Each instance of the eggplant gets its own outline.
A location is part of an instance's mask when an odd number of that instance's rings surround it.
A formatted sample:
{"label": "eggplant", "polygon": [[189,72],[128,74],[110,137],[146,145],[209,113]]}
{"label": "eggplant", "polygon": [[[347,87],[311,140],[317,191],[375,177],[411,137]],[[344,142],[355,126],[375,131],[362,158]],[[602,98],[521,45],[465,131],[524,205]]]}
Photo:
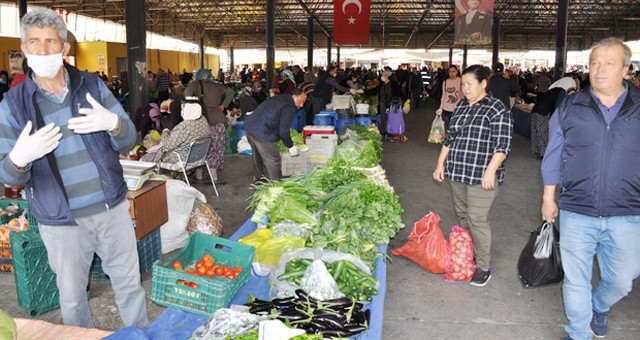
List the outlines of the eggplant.
{"label": "eggplant", "polygon": [[301,299],[304,300],[305,300],[310,297],[307,292],[302,289],[296,289],[295,292],[296,296]]}
{"label": "eggplant", "polygon": [[365,324],[363,323],[367,322],[367,318],[364,311],[358,310],[353,312],[350,320],[348,320],[352,323],[361,324]]}
{"label": "eggplant", "polygon": [[278,314],[277,319],[281,320],[282,321],[288,320],[291,321],[289,322],[294,321],[302,320],[308,317],[304,315],[299,313],[295,314],[293,313],[289,313],[291,314]]}
{"label": "eggplant", "polygon": [[255,304],[250,306],[249,313],[254,314],[262,314],[260,313],[268,314],[273,307],[274,306],[270,303],[266,303],[268,304]]}
{"label": "eggplant", "polygon": [[275,307],[279,309],[283,309],[294,305],[296,301],[297,298],[294,296],[290,297],[272,300],[272,302]]}
{"label": "eggplant", "polygon": [[350,332],[347,331],[343,329],[328,329],[330,330],[321,331],[323,337],[331,337],[333,336],[338,337],[346,337],[350,336]]}
{"label": "eggplant", "polygon": [[326,323],[322,321],[314,319],[312,319],[309,323],[312,329],[325,333],[324,332],[329,330],[333,330],[333,327]]}
{"label": "eggplant", "polygon": [[332,329],[342,329],[344,325],[344,323],[338,316],[330,314],[322,314],[320,315],[315,315],[312,320],[312,321],[316,320],[324,323],[330,327]]}
{"label": "eggplant", "polygon": [[348,324],[343,327],[343,328],[351,334],[349,335],[354,335],[362,332],[368,329],[364,325],[358,324]]}

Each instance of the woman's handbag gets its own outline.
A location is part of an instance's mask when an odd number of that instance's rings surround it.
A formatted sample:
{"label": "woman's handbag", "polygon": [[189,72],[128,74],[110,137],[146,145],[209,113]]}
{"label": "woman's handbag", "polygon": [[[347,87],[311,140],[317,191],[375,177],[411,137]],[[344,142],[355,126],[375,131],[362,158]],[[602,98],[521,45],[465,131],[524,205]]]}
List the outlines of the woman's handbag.
{"label": "woman's handbag", "polygon": [[544,222],[536,231],[532,232],[530,238],[521,253],[517,264],[518,276],[521,282],[524,287],[533,287],[560,282],[564,277],[560,254],[559,239],[559,232],[553,223]]}

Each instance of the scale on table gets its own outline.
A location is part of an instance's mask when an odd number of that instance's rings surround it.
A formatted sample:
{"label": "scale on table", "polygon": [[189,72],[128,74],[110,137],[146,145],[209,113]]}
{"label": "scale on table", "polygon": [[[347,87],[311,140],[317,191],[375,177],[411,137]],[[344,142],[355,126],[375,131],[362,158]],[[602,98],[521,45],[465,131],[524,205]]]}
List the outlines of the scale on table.
{"label": "scale on table", "polygon": [[151,176],[153,174],[156,167],[156,163],[139,161],[119,160],[123,168],[124,178],[126,183],[129,190],[138,190]]}

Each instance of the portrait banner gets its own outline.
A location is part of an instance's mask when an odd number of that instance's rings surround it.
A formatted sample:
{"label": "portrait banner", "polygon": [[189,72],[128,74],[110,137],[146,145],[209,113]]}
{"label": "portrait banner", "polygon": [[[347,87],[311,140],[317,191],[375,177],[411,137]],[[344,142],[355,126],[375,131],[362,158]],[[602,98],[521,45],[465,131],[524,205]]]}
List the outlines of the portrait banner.
{"label": "portrait banner", "polygon": [[491,44],[492,38],[492,31],[494,4],[494,0],[455,0],[455,38],[454,43],[457,45],[467,45],[474,46]]}
{"label": "portrait banner", "polygon": [[337,44],[369,44],[370,17],[370,10],[371,0],[334,0],[334,33],[333,41]]}

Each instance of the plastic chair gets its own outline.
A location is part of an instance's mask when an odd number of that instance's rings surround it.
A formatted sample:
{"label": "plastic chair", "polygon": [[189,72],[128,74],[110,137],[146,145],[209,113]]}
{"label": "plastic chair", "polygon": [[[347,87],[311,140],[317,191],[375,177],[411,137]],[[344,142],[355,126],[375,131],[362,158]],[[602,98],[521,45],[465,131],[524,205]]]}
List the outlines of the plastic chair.
{"label": "plastic chair", "polygon": [[165,163],[159,162],[157,169],[158,174],[163,169],[173,171],[179,170],[183,173],[186,183],[191,186],[188,178],[187,173],[202,166],[206,166],[210,178],[217,198],[219,194],[209,166],[207,160],[207,156],[211,141],[211,137],[209,137],[190,142],[186,157],[183,158],[180,154],[174,151],[178,159],[177,163]]}

